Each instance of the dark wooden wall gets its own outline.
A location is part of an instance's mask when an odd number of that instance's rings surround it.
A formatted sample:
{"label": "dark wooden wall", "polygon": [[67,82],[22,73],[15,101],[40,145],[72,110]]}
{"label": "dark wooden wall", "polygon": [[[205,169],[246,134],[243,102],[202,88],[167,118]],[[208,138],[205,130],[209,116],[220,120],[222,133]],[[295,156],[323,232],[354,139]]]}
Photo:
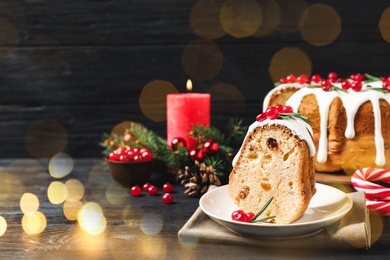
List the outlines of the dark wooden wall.
{"label": "dark wooden wall", "polygon": [[[41,132],[41,136],[47,136],[51,141],[47,143],[36,141],[32,144],[38,149],[45,149],[56,144],[56,138],[63,140],[64,136],[58,133],[58,124],[67,141],[64,151],[74,157],[99,156],[101,151],[98,145],[102,132],[109,132],[114,125],[124,120],[138,121],[165,137],[165,121],[156,122],[143,115],[138,102],[143,87],[153,80],[158,79],[170,82],[183,92],[188,77],[182,63],[182,54],[187,44],[200,38],[192,29],[189,19],[195,0],[90,0],[83,1],[64,0],[2,0],[0,4],[0,157],[31,157],[25,138],[32,130]],[[342,30],[338,38],[331,44],[319,47],[305,42],[299,31],[283,33],[277,30],[265,37],[252,37],[236,38],[227,34],[213,41],[223,53],[223,66],[214,78],[205,80],[194,80],[194,85],[203,92],[218,81],[236,86],[245,98],[245,109],[227,112],[219,108],[218,98],[214,98],[212,120],[213,125],[222,126],[226,119],[232,117],[242,117],[247,124],[261,111],[261,102],[268,90],[272,88],[272,81],[268,69],[272,56],[283,47],[298,47],[308,54],[312,62],[312,71],[324,75],[331,71],[336,71],[345,76],[358,72],[366,72],[376,75],[390,75],[389,59],[390,44],[383,39],[378,28],[379,19],[383,11],[390,5],[390,1],[305,1],[308,6],[314,3],[324,3],[333,7],[342,19]],[[55,120],[52,126],[33,128],[33,123],[45,119]]]}

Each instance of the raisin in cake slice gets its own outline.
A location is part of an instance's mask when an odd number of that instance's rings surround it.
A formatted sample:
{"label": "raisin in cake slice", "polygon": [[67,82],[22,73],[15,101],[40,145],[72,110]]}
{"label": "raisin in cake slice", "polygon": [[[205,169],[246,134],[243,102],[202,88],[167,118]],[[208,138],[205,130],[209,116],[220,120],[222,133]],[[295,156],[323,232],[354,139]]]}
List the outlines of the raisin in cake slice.
{"label": "raisin in cake slice", "polygon": [[246,212],[257,213],[272,196],[273,200],[260,217],[275,216],[275,218],[267,221],[279,224],[291,223],[301,217],[307,208],[312,197],[315,193],[315,174],[313,162],[313,157],[315,153],[311,127],[302,115],[295,113],[288,109],[281,113],[285,107],[271,107],[257,117],[257,121],[250,126],[240,150],[233,160],[233,169],[230,174],[228,188],[229,194],[238,207]]}

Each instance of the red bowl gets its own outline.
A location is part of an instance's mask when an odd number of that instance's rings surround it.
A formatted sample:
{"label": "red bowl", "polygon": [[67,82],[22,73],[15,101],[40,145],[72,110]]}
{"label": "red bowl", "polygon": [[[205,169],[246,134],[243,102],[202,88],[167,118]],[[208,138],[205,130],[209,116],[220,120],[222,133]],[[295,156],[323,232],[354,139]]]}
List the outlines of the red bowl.
{"label": "red bowl", "polygon": [[135,185],[143,185],[148,181],[154,170],[155,163],[154,160],[147,161],[141,162],[126,162],[108,161],[107,161],[112,178],[124,186],[129,188]]}

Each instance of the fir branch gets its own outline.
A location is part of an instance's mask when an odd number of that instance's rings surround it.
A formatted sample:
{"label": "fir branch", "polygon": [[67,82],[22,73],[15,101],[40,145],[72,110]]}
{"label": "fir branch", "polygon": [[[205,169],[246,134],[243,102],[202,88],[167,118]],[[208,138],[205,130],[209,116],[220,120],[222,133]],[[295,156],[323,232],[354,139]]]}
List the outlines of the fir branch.
{"label": "fir branch", "polygon": [[209,127],[206,127],[202,125],[194,125],[191,130],[189,134],[188,135],[198,143],[202,143],[206,141],[209,134]]}
{"label": "fir branch", "polygon": [[227,142],[226,136],[219,130],[218,129],[214,127],[210,127],[209,130],[208,140],[209,139],[211,139],[219,143],[220,144],[226,144]]}
{"label": "fir branch", "polygon": [[[136,147],[140,148],[145,147],[149,149],[156,161],[156,172],[161,173],[167,173],[179,175],[188,166],[194,165],[189,156],[189,150],[185,147],[180,146],[174,149],[169,146],[166,140],[147,128],[140,124],[135,122],[130,122],[123,131],[122,135],[113,133],[109,134],[105,133],[102,135],[102,139],[99,145],[104,148],[103,155],[106,156],[111,152],[119,147]],[[194,125],[189,135],[199,143],[198,149],[203,148],[203,143],[209,139],[219,144],[218,153],[206,156],[204,161],[207,166],[212,166],[218,176],[223,182],[227,183],[227,178],[232,168],[232,157],[235,150],[241,145],[243,136],[245,136],[246,130],[242,125],[242,120],[230,120],[229,130],[224,132],[214,127],[207,127],[199,125]],[[124,140],[124,136],[129,133],[132,138]],[[238,141],[238,145],[233,144]]]}
{"label": "fir branch", "polygon": [[[212,166],[213,168],[214,174],[221,178],[225,178],[226,165],[226,161],[223,160],[219,158],[211,157],[207,157],[206,159],[205,157],[204,163],[208,166]],[[230,171],[229,172],[230,174]]]}
{"label": "fir branch", "polygon": [[242,126],[243,122],[243,120],[241,119],[231,119],[227,127],[227,131],[229,131],[228,137],[229,139],[242,138],[245,136],[247,129],[247,128]]}

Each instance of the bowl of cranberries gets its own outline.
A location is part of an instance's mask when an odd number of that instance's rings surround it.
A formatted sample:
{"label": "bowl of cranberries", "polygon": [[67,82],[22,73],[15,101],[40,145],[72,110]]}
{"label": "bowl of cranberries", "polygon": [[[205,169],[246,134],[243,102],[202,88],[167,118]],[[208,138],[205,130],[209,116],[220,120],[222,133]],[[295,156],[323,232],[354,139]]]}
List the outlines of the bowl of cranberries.
{"label": "bowl of cranberries", "polygon": [[107,156],[107,163],[113,179],[121,184],[126,187],[131,187],[135,185],[142,185],[148,181],[150,177],[154,170],[154,159],[152,153],[146,148],[124,147],[119,147]]}

